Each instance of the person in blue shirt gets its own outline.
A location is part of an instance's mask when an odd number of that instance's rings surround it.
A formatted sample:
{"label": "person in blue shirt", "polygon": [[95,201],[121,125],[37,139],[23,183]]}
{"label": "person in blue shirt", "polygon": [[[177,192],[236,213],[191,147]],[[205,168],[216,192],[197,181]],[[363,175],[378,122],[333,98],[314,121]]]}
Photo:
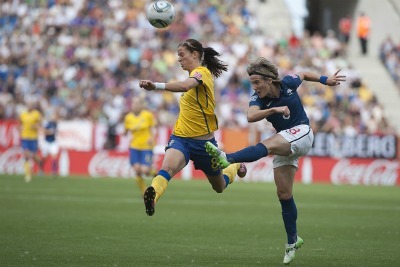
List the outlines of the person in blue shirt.
{"label": "person in blue shirt", "polygon": [[278,133],[254,146],[250,146],[234,153],[227,154],[208,141],[205,146],[207,151],[223,169],[236,162],[254,162],[270,154],[274,156],[273,162],[274,176],[278,197],[281,204],[283,221],[287,235],[288,242],[285,246],[284,264],[288,264],[294,259],[296,250],[301,247],[303,241],[297,234],[297,210],[292,192],[295,174],[298,168],[298,158],[305,155],[311,150],[314,137],[313,132],[309,124],[309,120],[297,91],[297,89],[303,81],[319,82],[325,85],[335,86],[346,80],[346,76],[338,75],[340,70],[330,77],[322,76],[309,72],[304,72],[279,78],[278,68],[265,58],[261,57],[249,64],[247,70],[254,92],[250,100],[247,118],[250,123],[265,119],[270,122]]}
{"label": "person in blue shirt", "polygon": [[43,164],[46,162],[50,154],[51,162],[51,167],[52,175],[56,177],[58,170],[58,166],[57,157],[59,152],[59,148],[58,144],[56,140],[57,124],[57,117],[54,113],[49,120],[45,123],[44,130],[45,138],[41,148],[41,151],[43,159]]}

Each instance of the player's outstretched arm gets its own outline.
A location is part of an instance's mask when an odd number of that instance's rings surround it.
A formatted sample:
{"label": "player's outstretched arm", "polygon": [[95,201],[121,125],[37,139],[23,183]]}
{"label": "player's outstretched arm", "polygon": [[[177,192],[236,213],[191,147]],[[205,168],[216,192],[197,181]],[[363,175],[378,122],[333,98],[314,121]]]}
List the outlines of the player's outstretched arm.
{"label": "player's outstretched arm", "polygon": [[326,85],[333,86],[339,85],[341,81],[346,81],[346,76],[344,75],[338,75],[340,71],[340,68],[334,75],[327,77],[329,76],[321,76],[315,73],[309,72],[303,72],[298,74],[301,80],[309,81],[314,82],[319,82]]}
{"label": "player's outstretched arm", "polygon": [[335,86],[340,84],[340,82],[345,81],[346,81],[346,76],[344,75],[338,75],[341,70],[339,69],[335,74],[329,77],[328,78],[326,84],[330,86]]}
{"label": "player's outstretched arm", "polygon": [[149,80],[142,80],[139,82],[139,86],[144,89],[148,91],[157,90],[165,90],[173,92],[186,92],[192,88],[194,88],[198,85],[199,85],[200,81],[192,77],[190,77],[183,81],[164,83],[153,82]]}

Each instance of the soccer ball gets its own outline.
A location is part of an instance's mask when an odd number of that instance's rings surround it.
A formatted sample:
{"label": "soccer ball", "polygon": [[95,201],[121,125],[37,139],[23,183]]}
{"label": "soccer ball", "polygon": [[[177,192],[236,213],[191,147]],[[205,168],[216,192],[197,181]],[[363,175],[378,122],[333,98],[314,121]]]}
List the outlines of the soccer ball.
{"label": "soccer ball", "polygon": [[173,5],[167,1],[155,1],[148,6],[147,11],[147,18],[151,25],[157,28],[164,28],[168,26],[174,21],[175,17],[175,10]]}

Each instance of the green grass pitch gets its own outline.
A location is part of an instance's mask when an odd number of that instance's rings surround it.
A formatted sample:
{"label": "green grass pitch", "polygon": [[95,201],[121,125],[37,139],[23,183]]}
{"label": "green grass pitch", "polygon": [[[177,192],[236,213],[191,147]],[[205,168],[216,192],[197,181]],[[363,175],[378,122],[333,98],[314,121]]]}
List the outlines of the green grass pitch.
{"label": "green grass pitch", "polygon": [[[151,217],[146,216],[144,206],[133,179],[114,179],[60,178],[40,177],[27,184],[21,176],[4,176],[0,177],[0,266],[282,266],[286,238],[280,212],[280,206],[276,197],[274,184],[234,182],[223,194],[214,193],[207,181],[186,181],[172,180],[166,193],[157,205],[155,215]],[[298,230],[305,243],[290,266],[400,266],[400,187],[381,187],[310,185],[295,184],[295,197],[299,213]]]}

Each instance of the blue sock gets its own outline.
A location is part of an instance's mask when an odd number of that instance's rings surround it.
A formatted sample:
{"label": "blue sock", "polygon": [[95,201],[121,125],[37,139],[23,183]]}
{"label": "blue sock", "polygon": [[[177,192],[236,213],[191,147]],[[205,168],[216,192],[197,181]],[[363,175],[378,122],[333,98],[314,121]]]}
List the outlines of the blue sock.
{"label": "blue sock", "polygon": [[163,170],[160,170],[157,175],[159,175],[163,177],[168,181],[172,178],[167,171]]}
{"label": "blue sock", "polygon": [[260,143],[256,144],[258,145],[248,147],[236,152],[230,154],[226,154],[228,161],[232,163],[243,162],[253,162],[264,157],[268,155],[268,150],[267,148],[264,144]]}
{"label": "blue sock", "polygon": [[285,200],[280,200],[281,205],[282,209],[282,215],[288,240],[288,244],[292,244],[296,242],[297,240],[297,230],[296,226],[297,214],[297,210],[293,197],[289,198],[291,199]]}
{"label": "blue sock", "polygon": [[223,177],[226,183],[226,187],[225,188],[228,186],[230,181],[229,182],[229,177],[228,176],[224,174]]}

